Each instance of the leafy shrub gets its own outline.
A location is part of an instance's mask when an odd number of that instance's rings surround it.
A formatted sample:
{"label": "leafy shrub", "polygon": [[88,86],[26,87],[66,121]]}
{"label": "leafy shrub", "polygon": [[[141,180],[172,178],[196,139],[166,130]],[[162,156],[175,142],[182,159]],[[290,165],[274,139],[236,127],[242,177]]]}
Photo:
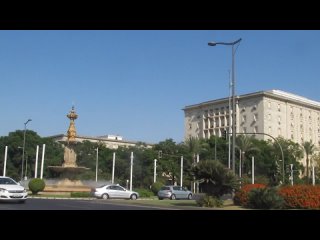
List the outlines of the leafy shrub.
{"label": "leafy shrub", "polygon": [[235,205],[246,206],[248,203],[248,196],[249,192],[253,189],[260,188],[264,188],[267,186],[264,184],[246,184],[248,185],[244,185],[241,189],[236,192],[233,200]]}
{"label": "leafy shrub", "polygon": [[248,201],[247,207],[257,209],[279,209],[283,208],[284,204],[284,199],[280,196],[275,188],[257,188],[253,189],[249,192]]}
{"label": "leafy shrub", "polygon": [[70,196],[76,198],[86,198],[91,197],[90,192],[71,192]]}
{"label": "leafy shrub", "polygon": [[223,201],[220,199],[216,197],[214,197],[207,195],[203,195],[196,200],[196,204],[201,207],[222,207],[223,205]]}
{"label": "leafy shrub", "polygon": [[217,160],[203,160],[205,161],[200,161],[197,165],[192,168],[192,172],[194,175],[196,180],[199,180],[201,192],[203,192],[216,197],[221,197],[222,195],[232,193],[234,189],[237,189],[239,184],[237,179],[233,172],[230,169],[226,168],[224,164]]}
{"label": "leafy shrub", "polygon": [[157,195],[157,194],[160,189],[164,184],[161,182],[156,182],[151,185],[151,191],[155,194],[153,195]]}
{"label": "leafy shrub", "polygon": [[33,194],[38,194],[38,192],[43,191],[45,187],[45,183],[43,179],[37,178],[35,178],[30,180],[28,185],[29,189],[32,193]]}
{"label": "leafy shrub", "polygon": [[293,186],[287,186],[280,188],[279,193],[284,199],[286,208],[310,209],[320,209],[320,186],[300,185],[297,185]]}
{"label": "leafy shrub", "polygon": [[151,190],[145,189],[135,189],[136,192],[138,192],[140,197],[148,197],[146,198],[154,196],[153,192]]}

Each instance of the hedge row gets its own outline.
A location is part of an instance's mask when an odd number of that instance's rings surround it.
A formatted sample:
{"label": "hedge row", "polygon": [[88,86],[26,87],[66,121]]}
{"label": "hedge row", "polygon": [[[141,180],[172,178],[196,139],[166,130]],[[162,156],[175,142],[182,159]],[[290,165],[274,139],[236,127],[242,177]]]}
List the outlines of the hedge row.
{"label": "hedge row", "polygon": [[[320,186],[302,185],[296,185],[294,186],[285,186],[278,188],[276,193],[283,198],[284,202],[282,208],[289,209],[320,209]],[[241,206],[248,207],[249,201],[249,194],[252,189],[266,188],[265,184],[249,184],[244,186],[238,191],[236,193],[234,197],[234,203]]]}

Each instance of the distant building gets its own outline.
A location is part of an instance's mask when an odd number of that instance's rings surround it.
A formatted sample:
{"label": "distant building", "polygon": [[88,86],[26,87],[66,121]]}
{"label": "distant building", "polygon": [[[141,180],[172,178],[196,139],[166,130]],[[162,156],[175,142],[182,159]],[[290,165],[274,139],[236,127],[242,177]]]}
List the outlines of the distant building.
{"label": "distant building", "polygon": [[[293,141],[300,144],[306,141],[312,141],[316,146],[320,146],[320,102],[315,101],[293,94],[278,90],[256,92],[242,95],[236,97],[236,132],[245,133],[267,133],[274,137],[282,137]],[[209,139],[212,136],[223,136],[224,131],[228,130],[229,126],[232,121],[229,111],[229,98],[223,98],[187,106],[183,109],[185,114],[185,140],[191,136],[205,139]],[[257,135],[256,138],[266,140],[271,138],[265,135]]]}
{"label": "distant building", "polygon": [[[139,144],[145,144],[146,149],[147,148],[152,148],[153,144],[140,142],[134,141],[129,141],[123,140],[123,136],[113,135],[109,135],[97,137],[81,136],[76,135],[75,140],[77,142],[89,141],[95,143],[99,142],[104,144],[107,148],[114,149],[116,149],[121,146],[122,147],[133,147]],[[59,141],[67,142],[67,135],[63,134],[59,134],[59,135],[50,136],[50,138],[52,138],[56,141],[61,142]]]}
{"label": "distant building", "polygon": [[142,143],[144,142],[129,141],[123,140],[123,137],[118,135],[107,135],[98,137],[80,136],[77,133],[75,125],[75,120],[80,116],[76,113],[74,105],[72,108],[70,112],[66,115],[70,120],[70,124],[68,129],[67,134],[61,134],[48,137],[51,138],[59,142],[69,142],[67,143],[89,141],[94,143],[101,142],[99,143],[104,143],[106,147],[112,149],[116,149],[121,146],[122,147],[133,147],[137,145],[139,145],[143,146],[147,148],[151,148],[154,144]]}

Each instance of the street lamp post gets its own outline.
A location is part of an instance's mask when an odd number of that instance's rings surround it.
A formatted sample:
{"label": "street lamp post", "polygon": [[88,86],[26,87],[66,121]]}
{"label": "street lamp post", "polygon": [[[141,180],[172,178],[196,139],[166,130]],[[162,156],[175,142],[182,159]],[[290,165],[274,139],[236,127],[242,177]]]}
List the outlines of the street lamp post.
{"label": "street lamp post", "polygon": [[32,119],[28,119],[24,124],[24,130],[23,145],[22,160],[22,164],[21,177],[21,181],[23,180],[24,164],[25,147],[26,135],[26,126],[28,123],[28,122],[32,121]]}
{"label": "street lamp post", "polygon": [[208,44],[209,46],[224,45],[231,45],[232,47],[232,168],[234,173],[235,171],[235,150],[236,132],[236,110],[235,91],[235,74],[234,67],[235,63],[234,59],[237,48],[234,48],[235,45],[239,43],[242,39],[240,37],[239,39],[233,42],[228,43],[226,42],[209,42]]}
{"label": "street lamp post", "polygon": [[97,146],[96,151],[96,181],[95,179],[96,183],[98,179],[98,156],[99,150]]}

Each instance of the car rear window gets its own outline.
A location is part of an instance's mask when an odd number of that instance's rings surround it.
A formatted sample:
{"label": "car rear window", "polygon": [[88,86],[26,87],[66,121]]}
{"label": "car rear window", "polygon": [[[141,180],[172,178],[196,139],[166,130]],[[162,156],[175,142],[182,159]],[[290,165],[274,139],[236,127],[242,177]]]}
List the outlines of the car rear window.
{"label": "car rear window", "polygon": [[170,187],[161,187],[160,191],[161,190],[170,190]]}

